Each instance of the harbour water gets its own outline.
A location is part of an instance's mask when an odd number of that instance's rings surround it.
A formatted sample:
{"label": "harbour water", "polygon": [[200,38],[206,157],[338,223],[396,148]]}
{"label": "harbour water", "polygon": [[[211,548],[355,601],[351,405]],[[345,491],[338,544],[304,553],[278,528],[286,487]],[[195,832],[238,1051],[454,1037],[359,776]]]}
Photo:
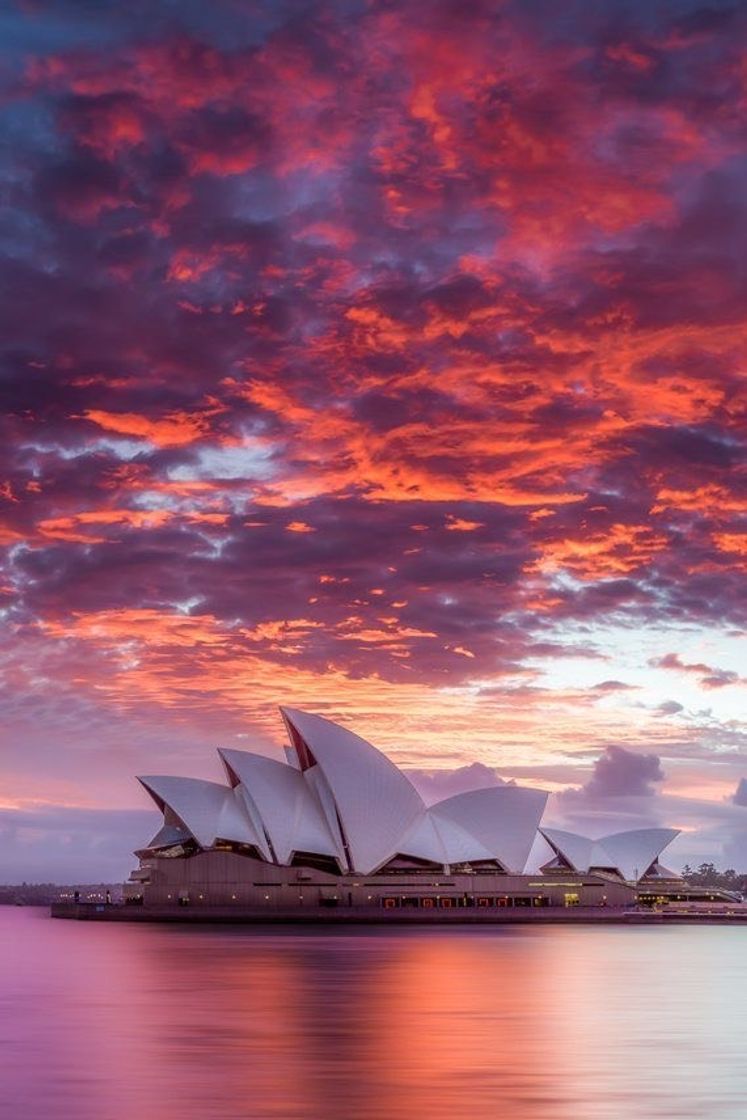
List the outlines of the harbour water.
{"label": "harbour water", "polygon": [[451,1120],[505,1116],[515,1120],[743,1120],[747,1115],[747,928],[704,924],[666,928],[578,926],[356,930],[128,925],[52,921],[42,909],[4,907],[0,909],[0,1117],[27,1120]]}

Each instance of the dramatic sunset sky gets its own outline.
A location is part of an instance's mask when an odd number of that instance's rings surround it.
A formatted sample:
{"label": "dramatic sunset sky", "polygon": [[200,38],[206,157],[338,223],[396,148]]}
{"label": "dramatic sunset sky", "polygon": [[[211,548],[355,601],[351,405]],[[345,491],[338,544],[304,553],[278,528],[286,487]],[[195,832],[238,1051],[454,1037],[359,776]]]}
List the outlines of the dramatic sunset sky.
{"label": "dramatic sunset sky", "polygon": [[511,779],[553,791],[545,821],[594,833],[655,822],[684,828],[668,862],[705,858],[747,870],[747,658],[745,654],[745,422],[747,11],[741,2],[349,0],[133,0],[124,4],[25,0],[0,12],[4,191],[2,292],[3,432],[0,453],[4,696],[0,764],[0,879],[123,875],[154,822],[136,772],[221,777],[215,746],[277,751],[282,741],[278,702],[338,718],[412,770],[464,772],[417,777],[428,796],[471,784]]}

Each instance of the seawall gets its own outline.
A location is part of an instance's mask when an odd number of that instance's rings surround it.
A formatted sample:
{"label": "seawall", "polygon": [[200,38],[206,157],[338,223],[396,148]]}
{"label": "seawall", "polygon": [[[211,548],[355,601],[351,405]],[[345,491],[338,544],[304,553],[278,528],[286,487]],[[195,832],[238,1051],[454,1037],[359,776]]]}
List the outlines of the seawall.
{"label": "seawall", "polygon": [[232,908],[142,907],[113,904],[58,902],[51,905],[51,917],[84,921],[192,924],[293,925],[355,926],[361,925],[398,926],[505,925],[590,924],[661,924],[710,922],[747,923],[747,905],[704,911],[629,909],[615,907],[475,908],[436,909],[432,910],[403,907],[389,910],[381,907],[358,907]]}

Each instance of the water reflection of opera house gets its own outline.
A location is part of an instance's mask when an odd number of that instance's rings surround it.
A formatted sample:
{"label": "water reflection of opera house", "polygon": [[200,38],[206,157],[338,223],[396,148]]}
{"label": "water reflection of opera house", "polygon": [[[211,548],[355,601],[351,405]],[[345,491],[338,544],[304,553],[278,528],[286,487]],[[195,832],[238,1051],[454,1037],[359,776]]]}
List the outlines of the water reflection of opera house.
{"label": "water reflection of opera house", "polygon": [[[143,777],[139,779],[163,813],[163,827],[137,854],[141,863],[124,890],[127,903],[144,907],[237,910],[294,910],[312,907],[418,909],[585,906],[623,907],[640,900],[684,898],[690,888],[658,862],[660,853],[678,833],[673,829],[655,828],[616,833],[596,840],[540,826],[548,794],[540,790],[506,785],[460,793],[428,807],[407,777],[382,753],[355,734],[319,716],[285,708],[282,712],[289,738],[285,762],[240,750],[219,750],[227,778],[226,784],[181,777]],[[552,850],[552,858],[534,875],[524,871],[538,831]]]}

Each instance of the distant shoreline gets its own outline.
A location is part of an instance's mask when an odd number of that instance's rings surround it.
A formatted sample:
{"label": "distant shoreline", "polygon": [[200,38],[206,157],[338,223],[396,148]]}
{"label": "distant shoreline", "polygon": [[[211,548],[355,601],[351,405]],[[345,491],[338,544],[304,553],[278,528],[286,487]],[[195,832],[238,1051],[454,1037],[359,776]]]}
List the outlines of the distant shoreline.
{"label": "distant shoreline", "polygon": [[49,906],[63,900],[66,895],[71,901],[77,890],[81,900],[94,902],[105,901],[108,891],[113,901],[119,901],[122,896],[122,883],[96,883],[66,884],[48,883],[24,883],[17,884],[0,884],[0,905],[17,906]]}

